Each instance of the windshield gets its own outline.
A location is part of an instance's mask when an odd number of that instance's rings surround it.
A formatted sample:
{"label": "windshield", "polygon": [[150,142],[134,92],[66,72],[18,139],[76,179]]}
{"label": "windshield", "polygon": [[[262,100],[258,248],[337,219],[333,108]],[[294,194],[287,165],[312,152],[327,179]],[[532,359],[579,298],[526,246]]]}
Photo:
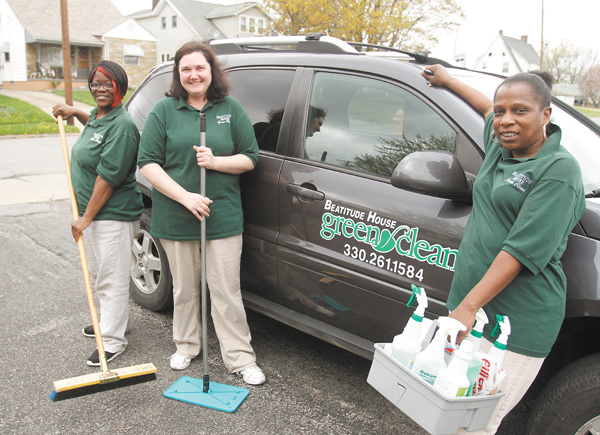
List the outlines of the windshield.
{"label": "windshield", "polygon": [[[581,168],[583,181],[586,194],[600,187],[600,173],[596,166],[600,160],[600,127],[596,130],[587,126],[568,112],[553,104],[553,109],[551,121],[560,127],[562,131],[562,138],[561,143],[578,161]],[[497,86],[501,83],[502,78],[475,72],[463,70],[453,70],[453,75],[461,80],[478,89],[492,99]]]}

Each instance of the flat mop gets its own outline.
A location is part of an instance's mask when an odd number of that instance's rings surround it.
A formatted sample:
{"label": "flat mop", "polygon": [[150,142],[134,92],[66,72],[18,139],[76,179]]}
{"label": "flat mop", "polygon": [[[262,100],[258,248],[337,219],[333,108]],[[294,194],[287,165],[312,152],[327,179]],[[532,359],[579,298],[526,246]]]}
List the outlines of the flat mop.
{"label": "flat mop", "polygon": [[[203,380],[187,376],[183,376],[162,393],[165,397],[226,412],[234,412],[241,404],[249,394],[249,389],[217,383],[209,381],[208,360],[207,315],[207,292],[206,269],[206,216],[201,221],[201,291],[202,313],[202,347],[204,371]],[[206,120],[204,112],[200,114],[201,146],[206,146]],[[206,197],[206,167],[200,167],[200,195]]]}
{"label": "flat mop", "polygon": [[[150,381],[156,380],[156,367],[151,363],[133,366],[110,371],[108,367],[98,320],[84,246],[83,237],[79,237],[77,241],[86,291],[101,367],[101,372],[53,382],[53,391],[50,397],[51,401],[58,401],[118,388]],[[78,208],[71,180],[69,156],[62,116],[58,115],[57,118],[71,202],[71,206],[74,220],[79,219]]]}

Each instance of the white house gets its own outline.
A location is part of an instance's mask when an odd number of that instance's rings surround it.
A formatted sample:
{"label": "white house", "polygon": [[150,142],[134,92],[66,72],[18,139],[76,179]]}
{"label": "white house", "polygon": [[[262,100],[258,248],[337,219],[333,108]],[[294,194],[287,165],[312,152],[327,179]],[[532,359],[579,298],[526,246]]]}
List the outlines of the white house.
{"label": "white house", "polygon": [[130,15],[158,39],[157,48],[157,62],[164,62],[173,57],[177,49],[184,43],[190,40],[208,40],[251,36],[265,34],[272,19],[256,2],[250,2],[230,5],[226,5],[194,0],[153,0],[153,9]]}
{"label": "white house", "polygon": [[[0,84],[5,88],[11,89],[38,90],[63,86],[63,63],[61,10],[59,1],[37,0],[0,0]],[[72,79],[74,89],[86,85],[89,72],[99,60],[108,59],[123,65],[129,75],[134,69],[134,65],[128,65],[128,59],[124,53],[125,45],[131,49],[137,45],[138,65],[141,51],[151,62],[143,66],[145,75],[150,67],[155,64],[156,54],[156,39],[133,20],[129,20],[120,13],[110,0],[78,0],[68,2],[68,16]],[[133,86],[139,84],[130,80]],[[146,48],[141,49],[140,44]]]}
{"label": "white house", "polygon": [[532,45],[527,42],[527,36],[521,36],[521,39],[504,36],[501,29],[499,33],[489,47],[476,61],[473,69],[483,71],[509,76],[521,72],[540,69],[540,58]]}

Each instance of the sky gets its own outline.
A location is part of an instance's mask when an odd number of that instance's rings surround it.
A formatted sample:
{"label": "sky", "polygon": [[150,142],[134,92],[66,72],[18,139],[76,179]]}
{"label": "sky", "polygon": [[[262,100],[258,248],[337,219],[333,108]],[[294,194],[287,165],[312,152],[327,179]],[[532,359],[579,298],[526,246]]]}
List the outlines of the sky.
{"label": "sky", "polygon": [[[520,39],[522,35],[528,35],[528,41],[539,53],[541,45],[541,8],[544,3],[544,40],[552,47],[558,45],[563,40],[571,41],[574,45],[589,48],[600,53],[600,33],[597,29],[600,12],[600,1],[595,0],[456,0],[465,12],[466,18],[461,20],[458,27],[439,37],[440,42],[437,46],[429,48],[433,55],[448,60],[453,60],[455,54],[466,54],[467,67],[472,67],[477,57],[484,53],[502,29],[504,35]],[[122,13],[127,14],[151,8],[152,0],[112,0]],[[235,0],[207,0],[216,3],[235,3]]]}

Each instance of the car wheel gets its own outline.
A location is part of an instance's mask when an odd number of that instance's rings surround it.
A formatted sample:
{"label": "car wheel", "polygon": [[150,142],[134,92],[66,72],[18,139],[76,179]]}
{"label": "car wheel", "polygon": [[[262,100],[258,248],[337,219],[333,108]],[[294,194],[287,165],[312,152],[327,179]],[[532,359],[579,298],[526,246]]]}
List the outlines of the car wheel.
{"label": "car wheel", "polygon": [[159,241],[150,236],[150,227],[151,217],[146,211],[142,216],[139,229],[135,235],[132,246],[132,263],[130,285],[130,294],[133,300],[140,305],[152,311],[160,311],[169,309],[173,306],[172,297],[172,279],[165,253]]}
{"label": "car wheel", "polygon": [[536,401],[531,413],[527,430],[528,435],[554,434],[559,435],[595,435],[600,434],[600,352],[583,358],[568,365],[555,375],[542,391]]}

